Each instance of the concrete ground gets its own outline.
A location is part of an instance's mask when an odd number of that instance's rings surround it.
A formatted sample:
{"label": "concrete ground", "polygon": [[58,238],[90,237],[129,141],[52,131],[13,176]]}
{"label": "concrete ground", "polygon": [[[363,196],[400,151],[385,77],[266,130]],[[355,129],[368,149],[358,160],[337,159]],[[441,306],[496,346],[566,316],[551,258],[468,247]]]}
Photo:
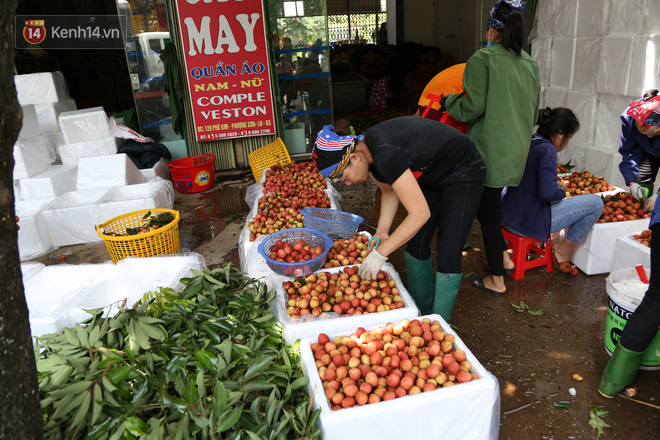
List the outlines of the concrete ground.
{"label": "concrete ground", "polygon": [[[609,426],[600,438],[622,438],[647,439],[660,438],[660,370],[639,372],[634,382],[639,391],[635,402],[619,396],[613,399],[602,398],[596,390],[600,375],[609,357],[603,346],[608,296],[605,290],[606,274],[588,276],[581,272],[575,277],[537,267],[526,273],[523,280],[506,279],[507,293],[501,296],[492,296],[471,286],[464,276],[457,302],[450,322],[477,359],[498,379],[501,391],[501,439],[597,439],[597,431],[590,426],[590,407],[596,405],[610,412],[604,420]],[[180,234],[182,252],[193,251],[203,254],[208,266],[228,261],[239,264],[237,248],[238,237],[249,209],[244,201],[245,187],[254,182],[247,171],[216,184],[213,190],[195,194],[177,194],[174,208],[181,211]],[[339,184],[338,189],[342,195],[342,209],[362,216],[365,220],[361,229],[374,232],[375,184],[366,183],[349,187]],[[109,259],[105,244],[99,243],[60,248],[35,260],[47,264],[61,264],[98,263]],[[464,275],[481,272],[486,261],[478,221],[468,239],[470,246],[464,254]],[[404,281],[407,277],[401,249],[391,256],[390,260]],[[524,301],[531,310],[544,312],[539,316],[516,312],[512,305]],[[584,379],[579,382],[571,378],[575,372]],[[556,402],[569,408],[555,407]],[[568,391],[575,388],[575,397]]]}

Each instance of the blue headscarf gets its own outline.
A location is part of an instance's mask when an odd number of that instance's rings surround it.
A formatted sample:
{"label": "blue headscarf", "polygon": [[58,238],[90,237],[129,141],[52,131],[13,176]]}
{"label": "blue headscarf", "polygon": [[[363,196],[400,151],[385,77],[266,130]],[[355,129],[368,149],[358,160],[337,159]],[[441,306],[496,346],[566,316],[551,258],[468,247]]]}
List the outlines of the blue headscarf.
{"label": "blue headscarf", "polygon": [[499,31],[503,30],[505,26],[504,23],[496,19],[497,10],[502,4],[506,4],[513,9],[521,11],[527,3],[521,0],[499,0],[493,7],[490,11],[488,16],[487,27],[495,29]]}

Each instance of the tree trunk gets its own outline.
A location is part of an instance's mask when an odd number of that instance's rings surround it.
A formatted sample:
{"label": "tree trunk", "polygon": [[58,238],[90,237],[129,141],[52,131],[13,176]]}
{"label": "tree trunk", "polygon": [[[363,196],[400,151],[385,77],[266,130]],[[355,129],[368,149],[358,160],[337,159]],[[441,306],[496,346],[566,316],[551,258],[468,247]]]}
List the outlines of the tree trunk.
{"label": "tree trunk", "polygon": [[15,220],[13,181],[13,148],[22,124],[22,110],[18,103],[13,79],[14,73],[14,31],[17,0],[2,0],[0,4],[0,244],[0,427],[0,439],[39,439],[43,438],[42,416],[40,407],[35,357],[32,342],[27,305],[24,294],[17,243],[17,228]]}

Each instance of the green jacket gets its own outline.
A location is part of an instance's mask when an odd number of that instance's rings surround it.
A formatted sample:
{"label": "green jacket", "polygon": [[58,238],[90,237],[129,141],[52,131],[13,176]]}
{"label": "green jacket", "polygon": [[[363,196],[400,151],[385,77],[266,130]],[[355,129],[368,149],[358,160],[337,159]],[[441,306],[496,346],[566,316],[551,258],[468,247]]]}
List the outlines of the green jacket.
{"label": "green jacket", "polygon": [[465,95],[448,95],[445,105],[450,116],[460,121],[470,123],[467,134],[475,144],[486,165],[486,178],[485,187],[500,188],[507,186],[517,186],[522,178],[533,132],[533,128],[537,120],[539,107],[540,85],[538,65],[524,50],[519,58],[513,51],[505,49],[500,42],[494,45],[477,51],[467,62],[463,78]]}

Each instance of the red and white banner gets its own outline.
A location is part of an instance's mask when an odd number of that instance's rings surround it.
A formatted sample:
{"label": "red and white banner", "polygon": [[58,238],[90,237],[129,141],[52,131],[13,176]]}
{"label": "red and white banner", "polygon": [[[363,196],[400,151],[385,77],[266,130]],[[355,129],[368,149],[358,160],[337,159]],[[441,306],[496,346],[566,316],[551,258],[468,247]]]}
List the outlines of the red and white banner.
{"label": "red and white banner", "polygon": [[176,0],[184,54],[197,140],[203,141],[271,134],[275,134],[273,101],[270,77],[263,5],[261,0]]}

